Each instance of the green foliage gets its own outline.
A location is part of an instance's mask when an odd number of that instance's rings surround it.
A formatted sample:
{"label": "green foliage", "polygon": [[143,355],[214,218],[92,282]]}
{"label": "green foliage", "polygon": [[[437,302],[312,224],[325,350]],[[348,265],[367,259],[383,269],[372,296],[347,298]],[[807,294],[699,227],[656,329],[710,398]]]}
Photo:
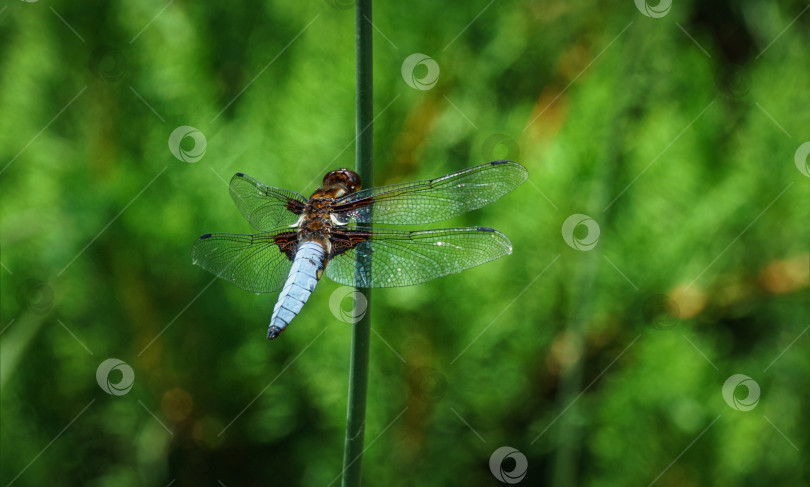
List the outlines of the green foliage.
{"label": "green foliage", "polygon": [[[521,485],[795,485],[807,482],[808,316],[810,181],[793,162],[798,147],[810,138],[808,21],[802,2],[676,2],[663,18],[644,17],[632,2],[378,2],[374,8],[375,184],[432,178],[493,159],[513,157],[529,169],[530,181],[498,202],[440,226],[490,225],[510,236],[515,250],[510,257],[417,287],[374,291],[364,474],[366,485],[500,485],[489,470],[490,455],[501,445],[513,446],[528,458],[528,472]],[[351,326],[335,318],[328,302],[339,285],[323,279],[301,314],[276,342],[263,339],[276,296],[248,294],[190,264],[190,246],[202,232],[251,232],[230,199],[225,182],[237,171],[309,195],[327,170],[354,166],[354,14],[337,0],[249,6],[209,2],[10,2],[0,13],[0,294],[1,482],[9,485],[85,485],[329,485],[341,472]],[[401,75],[402,62],[412,53],[426,53],[442,68],[438,83],[428,91],[410,88]],[[598,243],[591,251],[574,250],[560,236],[564,220],[577,213],[591,216],[601,228]],[[750,375],[762,389],[759,403],[750,411],[733,410],[722,398],[723,383],[734,374]],[[105,393],[95,381],[97,367],[112,356],[134,368],[134,387],[120,396]],[[168,149],[169,134],[186,124],[204,133],[208,149],[197,163],[180,162]]]}

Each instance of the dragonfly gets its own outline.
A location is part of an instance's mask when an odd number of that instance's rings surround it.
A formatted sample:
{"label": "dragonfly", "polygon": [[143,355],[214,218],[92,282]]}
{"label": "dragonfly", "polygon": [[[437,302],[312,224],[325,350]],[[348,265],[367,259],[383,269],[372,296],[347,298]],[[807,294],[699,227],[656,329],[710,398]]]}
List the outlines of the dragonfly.
{"label": "dragonfly", "polygon": [[281,290],[269,324],[267,339],[276,339],[300,312],[323,274],[339,284],[364,288],[381,288],[415,285],[443,276],[459,272],[511,254],[512,244],[506,235],[492,228],[476,227],[405,231],[371,228],[372,224],[411,225],[443,221],[485,205],[512,191],[528,178],[528,171],[520,164],[509,161],[493,161],[433,179],[362,189],[360,175],[348,169],[333,170],[325,175],[322,185],[307,199],[297,192],[268,186],[243,173],[235,173],[229,184],[230,194],[240,213],[259,234],[205,233],[194,243],[191,255],[193,263],[244,290],[258,294]]}

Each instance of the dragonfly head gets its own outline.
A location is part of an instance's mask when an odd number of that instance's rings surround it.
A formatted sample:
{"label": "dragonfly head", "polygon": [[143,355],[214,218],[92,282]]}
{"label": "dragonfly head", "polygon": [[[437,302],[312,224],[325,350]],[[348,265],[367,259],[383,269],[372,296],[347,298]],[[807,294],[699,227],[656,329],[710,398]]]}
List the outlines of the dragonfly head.
{"label": "dragonfly head", "polygon": [[323,189],[327,190],[332,189],[344,189],[348,193],[353,193],[361,189],[361,177],[356,173],[347,169],[339,169],[326,174],[323,180]]}

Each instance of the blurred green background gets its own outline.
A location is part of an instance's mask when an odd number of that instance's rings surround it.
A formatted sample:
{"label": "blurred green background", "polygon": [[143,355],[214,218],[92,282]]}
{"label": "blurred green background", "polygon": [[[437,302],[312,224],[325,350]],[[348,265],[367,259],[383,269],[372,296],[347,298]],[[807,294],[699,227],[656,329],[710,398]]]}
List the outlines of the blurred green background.
{"label": "blurred green background", "polygon": [[[645,9],[642,2],[484,1],[470,2],[375,2],[375,186],[434,177],[494,159],[512,158],[529,168],[530,181],[494,204],[439,226],[491,225],[510,236],[515,249],[510,257],[416,287],[374,291],[364,485],[385,486],[503,485],[490,470],[490,455],[504,445],[520,451],[500,464],[509,473],[524,454],[529,468],[519,485],[591,486],[794,485],[808,482],[810,211],[806,140],[810,140],[810,14],[804,1],[686,1]],[[229,197],[226,182],[235,171],[309,196],[327,170],[354,165],[354,5],[343,0],[286,3],[5,1],[0,7],[0,291],[1,485],[165,486],[338,485],[342,464],[351,328],[329,302],[342,287],[324,278],[291,328],[273,343],[264,338],[276,296],[248,294],[190,264],[190,246],[203,232],[252,232]],[[193,126],[205,136],[207,150],[196,164],[180,161],[168,150],[169,135],[179,126]],[[410,87],[401,71],[405,58],[423,52],[440,66],[439,79],[429,90]],[[126,363],[108,375],[113,385],[132,367],[132,389],[108,395],[96,381],[97,368],[109,357]],[[597,236],[582,223],[564,240],[563,223],[573,214],[588,215],[600,231],[594,248],[577,250]],[[722,386],[734,373],[751,377],[726,396]],[[406,79],[432,83],[423,64]],[[341,300],[341,311],[352,311],[351,299]],[[188,136],[182,150],[199,150]]]}

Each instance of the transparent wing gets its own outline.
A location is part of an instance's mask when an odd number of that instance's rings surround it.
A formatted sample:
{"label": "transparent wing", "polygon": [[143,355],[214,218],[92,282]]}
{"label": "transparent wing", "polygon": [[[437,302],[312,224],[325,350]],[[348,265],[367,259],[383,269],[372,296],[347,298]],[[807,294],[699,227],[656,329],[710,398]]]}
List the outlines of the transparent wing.
{"label": "transparent wing", "polygon": [[258,293],[266,293],[276,291],[281,288],[290,270],[297,245],[297,233],[287,228],[254,235],[230,234],[225,233],[205,234],[198,239],[193,246],[191,254],[193,263],[249,292]]}
{"label": "transparent wing", "polygon": [[268,186],[249,176],[242,173],[236,173],[230,181],[230,194],[243,217],[257,230],[263,231],[283,226],[289,226],[294,224],[303,210],[306,200],[303,196],[293,191]]}
{"label": "transparent wing", "polygon": [[389,224],[416,224],[443,221],[465,212],[479,208],[501,197],[523,183],[528,178],[528,172],[522,165],[508,161],[494,161],[435,179],[366,189],[341,198],[334,207],[334,211],[343,220],[354,219],[358,222],[371,222]]}
{"label": "transparent wing", "polygon": [[[491,228],[476,227],[406,232],[347,230],[332,233],[332,257],[326,266],[325,275],[338,283],[360,287],[397,287],[417,284],[473,267],[510,254],[512,248],[511,243],[505,235]],[[355,283],[355,260],[358,255],[370,257],[372,268],[361,270]]]}

